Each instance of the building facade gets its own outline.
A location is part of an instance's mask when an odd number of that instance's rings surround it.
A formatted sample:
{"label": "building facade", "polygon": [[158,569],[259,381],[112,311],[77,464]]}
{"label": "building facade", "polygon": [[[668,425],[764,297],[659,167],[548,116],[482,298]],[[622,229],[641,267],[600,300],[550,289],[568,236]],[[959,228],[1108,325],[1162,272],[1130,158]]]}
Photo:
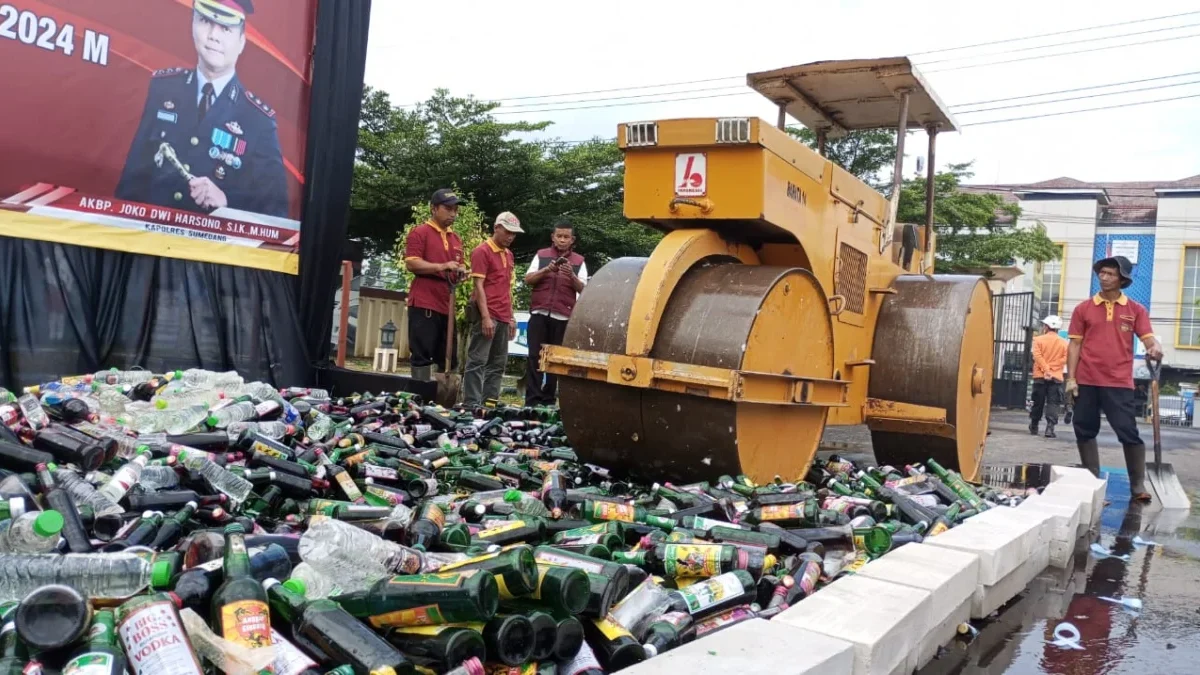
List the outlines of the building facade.
{"label": "building facade", "polygon": [[1016,224],[1021,227],[1044,224],[1048,237],[1060,247],[1063,255],[1059,261],[1021,264],[1024,273],[1007,283],[1006,292],[1033,291],[1037,319],[1055,313],[1064,319],[1064,333],[1073,308],[1099,291],[1091,266],[1096,260],[1122,254],[1134,263],[1134,282],[1125,293],[1148,308],[1153,328],[1164,347],[1164,375],[1173,370],[1174,378],[1194,379],[1200,372],[1200,175],[1178,181],[1089,183],[1065,177],[1033,184],[970,186],[966,190],[999,194],[1007,201],[1018,201],[1022,212]]}

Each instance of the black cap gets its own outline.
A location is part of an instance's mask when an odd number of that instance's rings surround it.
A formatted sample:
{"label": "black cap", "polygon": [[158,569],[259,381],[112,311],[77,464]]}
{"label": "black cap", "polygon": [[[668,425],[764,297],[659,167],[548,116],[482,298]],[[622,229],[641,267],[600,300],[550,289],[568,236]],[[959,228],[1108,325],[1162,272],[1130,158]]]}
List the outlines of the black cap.
{"label": "black cap", "polygon": [[1112,256],[1100,260],[1095,263],[1093,267],[1094,273],[1098,273],[1101,268],[1107,267],[1116,268],[1121,278],[1120,288],[1125,289],[1133,283],[1132,273],[1133,265],[1125,256]]}
{"label": "black cap", "polygon": [[450,206],[457,205],[460,201],[458,196],[452,189],[440,189],[435,191],[431,199],[431,206],[445,205]]}

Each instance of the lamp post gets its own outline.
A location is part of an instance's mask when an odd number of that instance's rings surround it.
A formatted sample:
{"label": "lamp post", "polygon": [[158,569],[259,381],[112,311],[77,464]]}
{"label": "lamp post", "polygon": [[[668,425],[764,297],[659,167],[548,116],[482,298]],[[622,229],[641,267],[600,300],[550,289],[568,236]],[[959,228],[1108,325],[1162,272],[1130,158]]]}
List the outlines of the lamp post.
{"label": "lamp post", "polygon": [[397,328],[391,320],[390,320],[381,327],[380,342],[382,347],[386,349],[390,349],[394,348],[395,338]]}

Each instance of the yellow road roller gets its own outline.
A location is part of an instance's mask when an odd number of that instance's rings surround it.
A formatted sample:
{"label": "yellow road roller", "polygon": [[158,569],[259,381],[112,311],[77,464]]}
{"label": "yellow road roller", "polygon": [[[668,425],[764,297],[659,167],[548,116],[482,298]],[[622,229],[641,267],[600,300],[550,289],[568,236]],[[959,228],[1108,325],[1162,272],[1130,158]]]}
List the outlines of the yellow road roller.
{"label": "yellow road roller", "polygon": [[[974,480],[979,474],[989,418],[993,371],[993,317],[989,288],[981,276],[933,275],[932,199],[927,200],[925,224],[900,224],[896,218],[906,131],[922,127],[928,134],[927,168],[932,181],[936,133],[956,130],[954,120],[907,58],[827,61],[748,75],[748,85],[778,106],[777,125],[753,117],[658,120],[618,125],[618,143],[625,155],[625,217],[666,233],[650,257],[614,259],[593,275],[578,301],[561,346],[546,346],[540,355],[542,370],[559,376],[561,418],[579,456],[629,476],[688,481],[742,473],[759,482],[803,478],[816,453],[826,425],[868,425],[878,463],[899,466],[932,458]],[[898,145],[890,200],[823,156],[825,141],[856,129],[896,128]],[[815,153],[783,131],[788,114],[818,133]]]}

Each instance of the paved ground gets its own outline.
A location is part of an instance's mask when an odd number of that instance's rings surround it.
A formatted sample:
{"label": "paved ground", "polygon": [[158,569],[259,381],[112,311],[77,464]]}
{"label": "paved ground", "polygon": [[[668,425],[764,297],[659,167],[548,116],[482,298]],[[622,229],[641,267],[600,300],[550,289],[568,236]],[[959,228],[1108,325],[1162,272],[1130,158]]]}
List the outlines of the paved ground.
{"label": "paved ground", "polygon": [[[1058,439],[1048,439],[1028,434],[1028,415],[1020,411],[993,410],[984,462],[990,464],[1053,463],[1078,465],[1079,461],[1073,431],[1068,424],[1057,427]],[[1200,429],[1173,427],[1163,427],[1161,432],[1164,462],[1172,464],[1187,490],[1194,493],[1200,490]],[[870,435],[864,426],[828,427],[823,438],[822,449],[847,454],[851,459],[871,453]],[[1104,426],[1099,438],[1102,466],[1125,467],[1121,447],[1112,431]],[[1148,449],[1148,461],[1152,461],[1152,432],[1149,423],[1139,423],[1139,429]]]}

